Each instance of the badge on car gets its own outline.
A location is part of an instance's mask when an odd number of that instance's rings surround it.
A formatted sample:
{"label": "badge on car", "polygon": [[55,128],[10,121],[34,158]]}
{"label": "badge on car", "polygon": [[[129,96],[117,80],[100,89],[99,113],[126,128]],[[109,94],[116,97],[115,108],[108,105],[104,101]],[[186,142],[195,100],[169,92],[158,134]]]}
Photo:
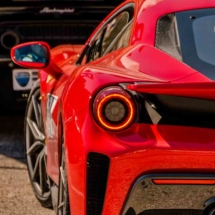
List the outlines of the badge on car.
{"label": "badge on car", "polygon": [[19,85],[23,87],[27,86],[27,85],[29,82],[30,76],[28,72],[21,72],[16,74],[16,79]]}
{"label": "badge on car", "polygon": [[16,91],[30,90],[32,87],[34,83],[38,78],[38,70],[32,69],[15,69],[11,72],[13,72],[13,76],[12,74],[13,80],[13,89]]}
{"label": "badge on car", "polygon": [[73,8],[62,8],[64,9],[56,8],[52,8],[47,7],[43,8],[41,11],[40,9],[40,13],[58,13],[62,14],[69,13],[74,13],[75,11],[75,9]]}

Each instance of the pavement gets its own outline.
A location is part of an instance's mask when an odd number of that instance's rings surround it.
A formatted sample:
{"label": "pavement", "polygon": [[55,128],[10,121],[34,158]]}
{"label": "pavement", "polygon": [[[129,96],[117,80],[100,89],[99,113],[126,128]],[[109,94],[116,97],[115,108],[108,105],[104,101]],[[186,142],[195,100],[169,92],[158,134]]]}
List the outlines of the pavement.
{"label": "pavement", "polygon": [[43,208],[36,199],[33,193],[28,176],[25,160],[24,143],[23,143],[24,113],[1,113],[0,118],[0,215],[53,215],[55,214],[53,210]]}

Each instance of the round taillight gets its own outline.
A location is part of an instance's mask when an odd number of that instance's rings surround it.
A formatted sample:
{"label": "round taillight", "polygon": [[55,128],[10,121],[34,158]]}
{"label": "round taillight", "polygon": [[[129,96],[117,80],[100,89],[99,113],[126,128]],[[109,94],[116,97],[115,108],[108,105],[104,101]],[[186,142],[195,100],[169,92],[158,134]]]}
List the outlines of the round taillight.
{"label": "round taillight", "polygon": [[122,88],[118,87],[109,87],[99,92],[94,101],[94,115],[99,124],[106,129],[114,131],[117,131],[122,130],[128,127],[133,122],[135,115],[135,107],[134,103],[132,99]]}

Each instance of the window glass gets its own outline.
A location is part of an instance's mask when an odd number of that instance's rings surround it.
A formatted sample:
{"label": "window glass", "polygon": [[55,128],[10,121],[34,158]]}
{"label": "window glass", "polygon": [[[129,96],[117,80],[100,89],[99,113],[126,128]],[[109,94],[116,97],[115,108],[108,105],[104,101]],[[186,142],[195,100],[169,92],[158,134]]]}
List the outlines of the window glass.
{"label": "window glass", "polygon": [[88,58],[88,62],[98,59],[100,56],[101,58],[102,42],[102,41],[105,31],[102,31],[95,40],[92,44],[90,49],[89,51]]}
{"label": "window glass", "polygon": [[128,46],[131,32],[132,26],[132,22],[130,22],[130,24],[129,22],[121,32],[115,39],[106,51],[105,55],[106,54],[119,49],[124,47]]}
{"label": "window glass", "polygon": [[206,62],[215,66],[215,15],[211,16],[208,16],[199,18],[195,20],[194,19],[193,26],[194,37],[197,53],[198,57],[202,60]]}
{"label": "window glass", "polygon": [[210,79],[215,80],[215,42],[215,8],[211,8],[207,9],[203,9],[177,12],[174,14],[170,14],[160,18],[158,21],[156,32],[156,47],[160,49],[186,64],[204,75]]}
{"label": "window glass", "polygon": [[83,51],[77,63],[83,65],[87,63],[95,60],[105,55],[106,54],[126,46],[130,43],[129,42],[131,31],[132,25],[132,21],[134,14],[134,9],[133,4],[129,4],[127,8],[120,12],[114,16],[106,23],[102,26],[101,27],[99,31],[95,34],[93,38]]}
{"label": "window glass", "polygon": [[107,25],[103,40],[102,45],[102,54],[104,54],[110,45],[117,36],[123,29],[125,27],[129,20],[129,13],[127,12],[123,12],[115,18]]}

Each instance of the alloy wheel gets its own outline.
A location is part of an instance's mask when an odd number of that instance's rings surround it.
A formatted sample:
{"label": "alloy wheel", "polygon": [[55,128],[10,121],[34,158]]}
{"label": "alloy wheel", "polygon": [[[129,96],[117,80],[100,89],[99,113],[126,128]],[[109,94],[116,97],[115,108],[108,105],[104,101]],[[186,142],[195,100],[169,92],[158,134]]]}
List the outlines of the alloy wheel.
{"label": "alloy wheel", "polygon": [[62,146],[61,164],[60,168],[59,185],[58,205],[57,211],[58,209],[58,215],[69,215],[70,213],[69,198],[68,189],[68,185],[66,173],[66,169],[65,154],[64,143]]}
{"label": "alloy wheel", "polygon": [[[29,172],[31,183],[34,189],[35,194],[39,201],[46,206],[50,207],[51,205],[50,201],[51,197],[50,186],[50,181],[48,176],[46,172],[46,154],[45,135],[44,130],[43,119],[41,111],[40,90],[41,89],[37,88],[32,95],[31,95],[26,114],[25,130],[26,136],[26,148],[27,164]],[[48,206],[46,201],[49,201]]]}

